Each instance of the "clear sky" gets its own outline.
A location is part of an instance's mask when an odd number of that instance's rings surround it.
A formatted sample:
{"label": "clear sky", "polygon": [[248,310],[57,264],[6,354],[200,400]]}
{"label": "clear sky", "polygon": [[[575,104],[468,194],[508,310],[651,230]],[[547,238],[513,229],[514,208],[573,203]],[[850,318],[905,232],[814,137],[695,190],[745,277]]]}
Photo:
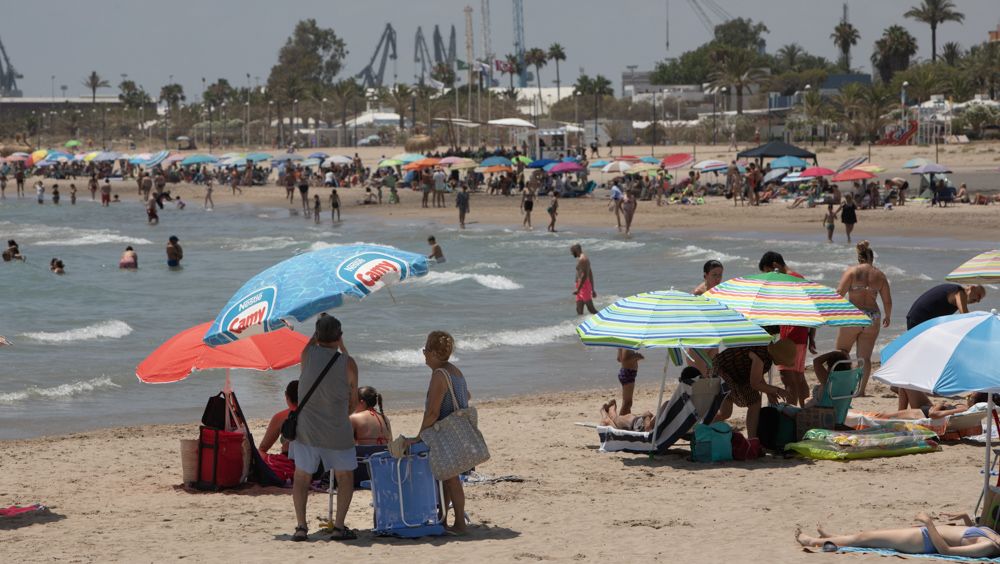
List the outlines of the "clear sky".
{"label": "clear sky", "polygon": [[[25,75],[18,83],[26,96],[49,96],[54,74],[56,96],[64,83],[70,95],[84,95],[83,78],[93,69],[117,87],[123,72],[155,96],[171,76],[183,85],[190,101],[200,96],[202,76],[210,81],[223,76],[236,85],[246,85],[246,73],[264,82],[280,48],[299,19],[315,18],[321,26],[331,27],[346,41],[349,52],[341,77],[357,73],[368,63],[387,21],[398,31],[398,81],[414,81],[414,37],[418,26],[422,26],[433,55],[432,33],[435,23],[441,26],[446,43],[451,24],[456,26],[458,57],[465,59],[464,6],[472,6],[476,57],[482,56],[480,0],[297,0],[284,2],[251,0],[57,0],[37,1],[5,0],[0,8],[0,36],[15,68]],[[568,58],[560,65],[563,84],[573,83],[581,68],[588,74],[604,74],[617,85],[627,64],[646,70],[667,56],[676,56],[705,42],[709,35],[687,0],[524,0],[524,23],[527,47],[546,47],[555,42],[563,44]],[[749,17],[768,25],[767,50],[773,52],[786,43],[798,43],[810,52],[834,60],[837,54],[829,36],[841,15],[842,3],[836,0],[715,0],[716,4],[735,17]],[[853,57],[856,66],[868,70],[872,45],[885,26],[903,24],[918,39],[920,58],[930,58],[930,28],[901,15],[919,0],[849,0],[850,19],[862,35]],[[964,24],[946,23],[938,29],[938,45],[954,40],[966,47],[986,39],[988,31],[1000,24],[1000,0],[956,0],[957,8],[967,16]],[[490,0],[493,50],[501,56],[513,51],[512,0]],[[555,82],[555,70],[551,64],[541,70],[544,86]],[[665,32],[669,1],[670,52],[665,49]],[[393,71],[391,61],[385,71],[389,82]],[[102,90],[100,94],[117,94],[115,88]]]}

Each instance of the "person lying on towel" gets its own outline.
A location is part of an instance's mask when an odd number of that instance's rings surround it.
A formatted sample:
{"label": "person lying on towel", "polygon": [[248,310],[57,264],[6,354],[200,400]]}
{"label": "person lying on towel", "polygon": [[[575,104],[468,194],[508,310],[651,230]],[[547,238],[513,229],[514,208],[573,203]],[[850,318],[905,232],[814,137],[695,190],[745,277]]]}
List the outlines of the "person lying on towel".
{"label": "person lying on towel", "polygon": [[988,558],[1000,556],[1000,534],[985,526],[975,526],[967,515],[963,517],[964,525],[937,525],[931,517],[922,511],[915,518],[922,526],[880,530],[872,530],[846,535],[832,535],[821,527],[816,528],[819,536],[814,537],[803,534],[800,528],[796,530],[796,539],[800,545],[807,547],[823,547],[824,551],[835,551],[840,547],[850,547],[888,549],[907,554],[938,554],[974,558],[983,557]]}
{"label": "person lying on towel", "polygon": [[954,404],[944,401],[936,403],[922,405],[916,409],[908,409],[891,412],[878,412],[871,415],[876,419],[938,419],[965,412],[980,401],[986,401],[986,394],[974,394],[969,395],[966,399],[966,403],[962,404]]}

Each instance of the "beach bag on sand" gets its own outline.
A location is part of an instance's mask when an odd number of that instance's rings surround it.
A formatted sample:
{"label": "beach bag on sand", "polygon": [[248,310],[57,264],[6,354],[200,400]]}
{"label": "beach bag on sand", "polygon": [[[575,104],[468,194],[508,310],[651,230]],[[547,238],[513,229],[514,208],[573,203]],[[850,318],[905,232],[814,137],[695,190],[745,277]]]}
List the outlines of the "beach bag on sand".
{"label": "beach bag on sand", "polygon": [[[236,423],[231,418],[231,411],[227,408],[225,394],[221,390],[218,394],[209,398],[202,416],[202,425],[209,428],[223,430],[236,428]],[[230,417],[229,424],[227,428],[227,417]]]}
{"label": "beach bag on sand", "polygon": [[420,437],[430,450],[430,465],[433,476],[438,480],[445,480],[459,475],[488,460],[490,456],[485,440],[477,426],[477,414],[474,407],[458,408],[459,404],[454,392],[450,375],[445,376],[455,411],[422,432]]}
{"label": "beach bag on sand", "polygon": [[758,437],[763,448],[774,451],[783,451],[786,444],[796,441],[795,428],[795,418],[778,407],[771,406],[761,408],[758,427]]}
{"label": "beach bag on sand", "polygon": [[696,462],[713,462],[728,461],[733,459],[732,444],[732,428],[726,423],[721,421],[710,424],[696,424],[694,428],[694,439],[691,444],[692,452],[692,460]]}
{"label": "beach bag on sand", "polygon": [[242,481],[244,473],[244,449],[245,433],[241,431],[229,432],[202,426],[200,430],[198,449],[199,460],[198,479],[194,487],[201,490],[216,490],[238,486]]}
{"label": "beach bag on sand", "polygon": [[754,460],[762,456],[763,452],[760,440],[757,438],[752,438],[748,439],[738,432],[733,432],[732,437],[732,455],[734,460],[742,461],[749,460]]}

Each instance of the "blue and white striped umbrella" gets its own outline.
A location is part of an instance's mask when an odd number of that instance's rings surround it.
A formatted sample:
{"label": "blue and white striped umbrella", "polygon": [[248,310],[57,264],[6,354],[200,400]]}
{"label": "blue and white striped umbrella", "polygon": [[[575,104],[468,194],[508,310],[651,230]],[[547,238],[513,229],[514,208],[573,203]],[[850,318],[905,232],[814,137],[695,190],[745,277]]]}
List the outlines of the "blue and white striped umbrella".
{"label": "blue and white striped umbrella", "polygon": [[1000,319],[995,310],[990,313],[980,311],[939,317],[925,322],[904,333],[883,349],[881,357],[882,366],[875,374],[875,378],[890,385],[942,396],[950,396],[974,392],[1000,393]]}
{"label": "blue and white striped umbrella", "polygon": [[711,298],[675,291],[652,291],[621,299],[608,306],[578,325],[577,332],[583,344],[634,349],[647,348],[713,348],[721,346],[742,346],[765,345],[771,342],[771,336],[738,312]]}

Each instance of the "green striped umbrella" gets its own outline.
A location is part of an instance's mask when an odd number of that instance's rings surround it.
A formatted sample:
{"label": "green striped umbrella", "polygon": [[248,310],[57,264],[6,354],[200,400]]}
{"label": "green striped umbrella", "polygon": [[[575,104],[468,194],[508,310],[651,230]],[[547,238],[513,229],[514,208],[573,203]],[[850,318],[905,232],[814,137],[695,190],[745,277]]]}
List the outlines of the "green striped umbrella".
{"label": "green striped umbrella", "polygon": [[775,326],[779,325],[807,327],[832,326],[867,326],[872,323],[869,317],[833,289],[801,278],[777,272],[731,279],[709,290],[705,295],[714,299],[741,313],[750,321],[761,326]]}
{"label": "green striped umbrella", "polygon": [[713,348],[721,346],[747,346],[767,344],[771,341],[771,336],[740,314],[714,299],[676,291],[652,291],[619,300],[595,314],[578,326],[577,332],[582,342],[588,345],[635,349],[646,348]]}
{"label": "green striped umbrella", "polygon": [[[771,342],[771,336],[758,326],[750,322],[741,314],[710,298],[671,290],[647,292],[618,300],[589,318],[576,328],[582,342],[587,345],[634,349],[647,348],[667,348],[676,365],[682,364],[680,347],[698,349],[725,346],[742,346],[765,345]],[[656,410],[662,405],[669,362],[664,367]],[[658,430],[656,426],[652,440],[656,443]]]}

